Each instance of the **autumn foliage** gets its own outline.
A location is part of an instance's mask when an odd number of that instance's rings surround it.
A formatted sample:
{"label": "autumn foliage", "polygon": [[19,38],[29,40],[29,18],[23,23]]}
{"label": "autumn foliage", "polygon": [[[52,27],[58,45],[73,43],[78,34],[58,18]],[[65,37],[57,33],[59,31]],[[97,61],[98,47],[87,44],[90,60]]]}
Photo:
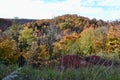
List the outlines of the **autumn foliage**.
{"label": "autumn foliage", "polygon": [[60,63],[65,69],[70,68],[77,68],[85,66],[87,66],[86,62],[83,57],[81,57],[78,55],[66,55],[62,57],[61,56]]}
{"label": "autumn foliage", "polygon": [[[106,56],[111,56],[111,54],[119,59],[120,57],[120,22],[118,21],[107,22],[102,20],[90,19],[89,18],[75,15],[62,15],[64,16],[59,16],[52,19],[47,19],[34,21],[34,20],[24,24],[18,23],[14,23],[11,25],[8,20],[9,25],[8,26],[6,22],[7,28],[5,26],[5,30],[4,31],[1,27],[0,34],[0,59],[5,60],[6,60],[11,63],[17,62],[17,59],[19,59],[19,56],[24,56],[27,64],[34,63],[32,62],[38,63],[41,61],[48,61],[54,59],[61,58],[62,55],[63,57],[63,64],[66,68],[71,66],[72,67],[79,67],[85,61],[89,62],[87,63],[97,64],[97,63],[101,58],[97,56],[91,56],[92,55],[97,55],[102,54]],[[101,59],[103,60],[99,63],[102,64],[107,65],[111,65],[111,62],[104,62],[107,60]],[[90,56],[85,59],[79,56]],[[0,28],[3,22],[1,18],[0,21]],[[93,61],[95,59],[95,62],[89,60],[92,58]],[[86,65],[88,64],[83,64]]]}

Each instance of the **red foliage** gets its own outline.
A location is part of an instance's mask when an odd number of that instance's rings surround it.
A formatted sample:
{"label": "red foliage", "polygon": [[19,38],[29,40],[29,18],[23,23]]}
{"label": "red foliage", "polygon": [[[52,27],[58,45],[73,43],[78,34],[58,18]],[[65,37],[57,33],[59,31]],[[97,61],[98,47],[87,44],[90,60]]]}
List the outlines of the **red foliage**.
{"label": "red foliage", "polygon": [[78,55],[67,55],[63,56],[60,60],[60,64],[64,66],[65,70],[67,68],[78,68],[82,66],[86,66],[87,65],[85,60],[83,59],[85,58],[83,58]]}
{"label": "red foliage", "polygon": [[39,62],[35,61],[34,63],[34,60],[31,64],[35,67],[43,66],[43,67],[47,65],[51,65],[53,62],[53,64],[57,62],[58,64],[60,61],[60,65],[65,69],[72,68],[78,69],[76,68],[85,67],[93,67],[94,65],[105,66],[109,66],[113,65],[113,62],[116,67],[118,64],[119,66],[119,63],[115,61],[114,62],[111,60],[109,60],[99,57],[101,56],[97,56],[95,55],[86,57],[82,57],[78,55],[65,55],[57,59],[49,61],[37,61]]}
{"label": "red foliage", "polygon": [[[105,66],[109,66],[113,64],[113,61],[111,60],[104,59],[99,56],[93,55],[94,56],[82,57],[78,55],[66,55],[61,58],[60,59],[60,64],[63,65],[63,66],[65,69],[70,68],[74,68],[85,67],[90,66],[88,67],[92,66],[97,65]],[[114,66],[115,65],[118,63],[114,62]]]}

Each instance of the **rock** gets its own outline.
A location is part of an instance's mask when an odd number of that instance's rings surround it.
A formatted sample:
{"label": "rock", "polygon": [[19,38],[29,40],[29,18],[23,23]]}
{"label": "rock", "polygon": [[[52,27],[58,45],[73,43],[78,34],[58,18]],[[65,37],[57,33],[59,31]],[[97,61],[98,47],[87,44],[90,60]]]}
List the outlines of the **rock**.
{"label": "rock", "polygon": [[18,70],[17,68],[17,70],[13,72],[9,75],[2,79],[3,80],[14,80],[14,78],[18,77],[18,74],[21,69],[20,67]]}

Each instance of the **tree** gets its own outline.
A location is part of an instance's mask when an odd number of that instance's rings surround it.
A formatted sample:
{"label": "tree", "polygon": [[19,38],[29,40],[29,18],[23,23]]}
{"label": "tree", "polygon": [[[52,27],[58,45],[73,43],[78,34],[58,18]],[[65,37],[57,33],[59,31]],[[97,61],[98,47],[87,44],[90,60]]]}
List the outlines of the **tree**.
{"label": "tree", "polygon": [[65,36],[58,42],[54,43],[54,50],[56,54],[57,52],[56,56],[58,54],[59,56],[62,52],[63,51],[65,55],[68,54],[79,54],[80,52],[79,39],[80,41],[80,34],[74,33],[73,34],[66,36]]}
{"label": "tree", "polygon": [[81,55],[88,55],[92,53],[93,49],[92,45],[92,41],[91,37],[93,30],[93,28],[87,28],[81,32],[81,37],[79,41],[80,51],[81,51]]}
{"label": "tree", "polygon": [[107,33],[108,31],[106,27],[102,27],[95,29],[92,34],[91,37],[92,37],[91,40],[92,38],[92,43],[93,51],[94,53],[103,52],[105,51],[107,39]]}
{"label": "tree", "polygon": [[68,22],[65,22],[60,24],[60,29],[64,29],[71,28],[72,27],[72,23]]}
{"label": "tree", "polygon": [[53,44],[55,40],[57,34],[57,30],[54,25],[50,25],[52,26],[47,26],[47,30],[46,39],[46,43],[47,49],[49,53],[50,57],[49,59],[51,60],[52,58],[53,48]]}
{"label": "tree", "polygon": [[18,18],[15,18],[13,21],[12,25],[9,30],[11,31],[13,39],[14,39],[16,43],[17,49],[18,51],[19,46],[18,42],[19,44],[19,39],[18,41],[19,37],[19,33],[20,27],[19,23]]}
{"label": "tree", "polygon": [[24,39],[27,40],[27,44],[31,45],[33,40],[34,40],[33,31],[33,29],[26,26],[25,26],[23,30],[20,31],[20,35],[21,35],[20,39]]}
{"label": "tree", "polygon": [[22,39],[22,40],[19,44],[20,52],[23,52],[24,49],[24,51],[27,50],[28,44],[27,45],[27,40],[23,38]]}
{"label": "tree", "polygon": [[4,60],[6,63],[15,63],[17,59],[18,55],[18,54],[15,53],[16,47],[15,41],[12,39],[6,39],[2,41],[0,41],[0,59]]}
{"label": "tree", "polygon": [[107,37],[106,49],[107,53],[120,53],[120,34],[119,36],[120,32],[120,26],[114,26],[110,25],[109,31]]}

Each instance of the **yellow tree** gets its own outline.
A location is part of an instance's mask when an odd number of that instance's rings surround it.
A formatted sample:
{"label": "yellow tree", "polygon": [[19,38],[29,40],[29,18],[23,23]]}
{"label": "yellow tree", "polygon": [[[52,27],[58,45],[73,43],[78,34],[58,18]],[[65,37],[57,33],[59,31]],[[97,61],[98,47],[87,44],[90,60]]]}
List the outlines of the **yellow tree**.
{"label": "yellow tree", "polygon": [[20,31],[20,35],[21,35],[20,39],[26,39],[27,40],[27,44],[31,45],[32,41],[34,40],[33,29],[26,26],[25,26],[23,30]]}
{"label": "yellow tree", "polygon": [[2,41],[0,41],[0,58],[8,63],[15,63],[17,59],[18,55],[18,54],[15,53],[16,47],[15,41],[12,39],[6,39]]}
{"label": "yellow tree", "polygon": [[107,36],[107,40],[106,49],[108,53],[120,53],[120,25],[118,26],[116,26],[110,25],[109,31]]}
{"label": "yellow tree", "polygon": [[91,54],[93,49],[92,46],[92,40],[91,36],[94,29],[92,28],[87,28],[81,32],[81,37],[79,41],[80,51],[81,51],[81,55],[87,55]]}
{"label": "yellow tree", "polygon": [[92,38],[92,42],[93,52],[95,53],[104,52],[105,50],[107,38],[107,34],[108,30],[106,27],[102,27],[95,29],[92,34],[91,36]]}

